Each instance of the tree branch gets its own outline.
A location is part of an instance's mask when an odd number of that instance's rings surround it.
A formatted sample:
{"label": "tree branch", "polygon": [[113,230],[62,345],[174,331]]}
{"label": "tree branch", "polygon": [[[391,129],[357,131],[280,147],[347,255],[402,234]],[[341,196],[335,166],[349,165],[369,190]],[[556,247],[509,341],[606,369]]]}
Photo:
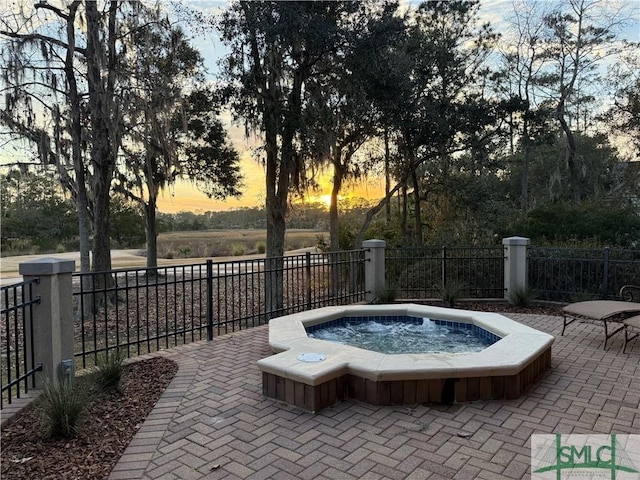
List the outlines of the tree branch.
{"label": "tree branch", "polygon": [[[34,42],[39,40],[51,43],[65,49],[69,48],[68,44],[58,39],[37,33],[27,34],[21,34],[9,31],[4,30],[0,30],[0,35],[10,38],[20,40],[27,42]],[[75,50],[83,55],[86,55],[86,48],[76,47]]]}

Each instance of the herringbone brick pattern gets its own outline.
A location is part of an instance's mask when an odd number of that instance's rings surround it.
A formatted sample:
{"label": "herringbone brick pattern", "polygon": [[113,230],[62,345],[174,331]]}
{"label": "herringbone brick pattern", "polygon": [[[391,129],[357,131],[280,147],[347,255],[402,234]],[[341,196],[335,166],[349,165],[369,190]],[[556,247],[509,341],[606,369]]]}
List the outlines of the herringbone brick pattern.
{"label": "herringbone brick pattern", "polygon": [[483,401],[449,406],[427,405],[377,407],[351,400],[344,401],[315,415],[263,397],[260,374],[255,361],[270,354],[267,327],[259,327],[159,353],[177,361],[180,367],[178,374],[140,430],[111,474],[111,479],[358,479],[520,479],[530,477],[530,436],[534,433],[640,433],[640,343],[636,342],[623,355],[621,334],[614,338],[608,351],[602,351],[603,329],[597,325],[576,323],[568,328],[565,337],[558,336],[563,323],[557,316],[509,315],[516,320],[556,336],[552,357],[552,369],[517,400]]}

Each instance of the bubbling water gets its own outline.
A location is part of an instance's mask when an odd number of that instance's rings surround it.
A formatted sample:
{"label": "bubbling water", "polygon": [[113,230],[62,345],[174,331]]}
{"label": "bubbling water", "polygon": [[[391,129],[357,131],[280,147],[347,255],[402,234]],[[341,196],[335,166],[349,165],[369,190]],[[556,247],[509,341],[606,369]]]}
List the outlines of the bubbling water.
{"label": "bubbling water", "polygon": [[413,353],[417,354],[432,353],[465,353],[481,351],[493,342],[474,334],[473,329],[459,325],[453,326],[440,325],[428,318],[423,318],[422,323],[402,322],[382,322],[371,320],[367,320],[360,322],[347,322],[343,325],[321,327],[308,334],[309,337],[352,346],[387,354],[394,354]]}

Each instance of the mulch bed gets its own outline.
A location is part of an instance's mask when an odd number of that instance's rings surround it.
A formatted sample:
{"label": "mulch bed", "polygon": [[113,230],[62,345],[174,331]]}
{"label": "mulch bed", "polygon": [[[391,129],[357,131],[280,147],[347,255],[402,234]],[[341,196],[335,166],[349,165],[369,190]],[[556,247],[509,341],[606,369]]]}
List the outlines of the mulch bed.
{"label": "mulch bed", "polygon": [[176,362],[160,357],[128,364],[123,374],[120,391],[102,395],[92,400],[86,410],[86,415],[76,438],[55,440],[46,438],[46,427],[40,407],[36,404],[22,412],[2,430],[1,437],[2,450],[0,476],[4,479],[56,479],[93,480],[106,479],[131,440],[151,410],[178,370]]}
{"label": "mulch bed", "polygon": [[542,315],[562,316],[562,304],[534,302],[528,307],[522,307],[502,302],[486,301],[484,302],[462,301],[456,304],[456,308],[469,310],[493,312],[504,313],[516,313]]}

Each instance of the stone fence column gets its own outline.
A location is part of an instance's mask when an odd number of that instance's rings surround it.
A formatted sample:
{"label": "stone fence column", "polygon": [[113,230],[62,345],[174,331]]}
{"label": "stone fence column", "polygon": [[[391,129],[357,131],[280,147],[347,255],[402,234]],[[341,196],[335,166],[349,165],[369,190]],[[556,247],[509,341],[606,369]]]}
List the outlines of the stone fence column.
{"label": "stone fence column", "polygon": [[367,293],[365,298],[367,302],[373,301],[379,293],[383,291],[386,287],[385,274],[385,255],[386,241],[376,239],[363,241],[362,248],[366,250],[365,257],[365,289]]}
{"label": "stone fence column", "polygon": [[504,298],[508,300],[510,293],[517,289],[526,289],[528,284],[528,270],[527,251],[531,239],[523,237],[509,237],[503,239],[503,244],[505,252],[504,269]]}
{"label": "stone fence column", "polygon": [[36,365],[41,363],[44,369],[36,375],[36,388],[42,388],[47,379],[57,386],[61,376],[74,376],[74,338],[72,296],[72,273],[75,269],[75,262],[71,260],[63,260],[52,258],[44,258],[19,264],[19,272],[27,281],[36,277],[39,281],[33,285],[33,295],[40,297],[40,302],[32,306],[34,360]]}

